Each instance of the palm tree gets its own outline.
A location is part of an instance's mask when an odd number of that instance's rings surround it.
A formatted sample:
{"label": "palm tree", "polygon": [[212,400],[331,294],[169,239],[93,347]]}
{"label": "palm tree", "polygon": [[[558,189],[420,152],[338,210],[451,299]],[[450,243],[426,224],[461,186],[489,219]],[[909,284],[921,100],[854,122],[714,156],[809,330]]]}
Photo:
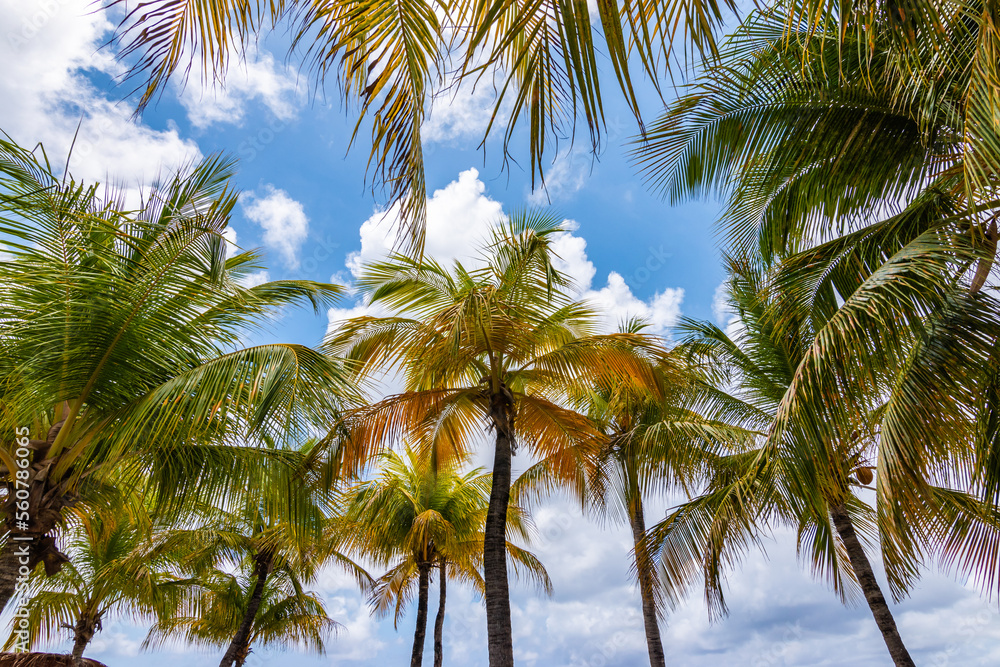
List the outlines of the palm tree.
{"label": "palm tree", "polygon": [[[434,665],[438,667],[443,663],[443,633],[448,577],[469,583],[482,592],[483,581],[479,571],[482,565],[484,530],[491,479],[479,469],[462,474],[457,470],[455,461],[441,462],[407,447],[404,456],[388,450],[382,455],[378,478],[350,489],[344,497],[349,501],[343,513],[345,533],[358,550],[383,565],[394,564],[376,583],[371,598],[372,607],[381,615],[393,610],[395,625],[413,594],[413,586],[417,586],[417,617],[411,661],[411,667],[419,667],[422,663],[431,572],[436,567],[439,580],[439,602],[434,631]],[[508,541],[507,550],[515,566],[536,580],[540,588],[549,593],[551,584],[543,566],[533,554]],[[508,515],[508,527],[527,539],[529,527],[518,508],[512,506]]]}
{"label": "palm tree", "polygon": [[154,504],[176,507],[195,497],[219,495],[234,483],[254,485],[270,452],[263,439],[299,438],[311,425],[329,424],[353,389],[337,362],[305,346],[277,344],[240,348],[241,337],[266,321],[267,315],[287,305],[305,301],[319,308],[341,292],[337,286],[302,281],[278,281],[248,288],[240,282],[259,266],[256,252],[229,253],[224,233],[237,196],[229,184],[234,162],[213,156],[148,193],[140,210],[130,213],[113,198],[103,199],[96,188],[53,175],[46,160],[0,138],[0,245],[10,258],[0,263],[0,418],[6,438],[0,448],[4,519],[8,535],[0,551],[0,608],[12,597],[20,554],[26,551],[31,569],[41,562],[50,576],[66,561],[52,537],[64,510],[90,485],[115,476],[121,484],[142,483],[155,494]]}
{"label": "palm tree", "polygon": [[71,630],[73,637],[72,659],[78,665],[82,665],[84,651],[108,617],[147,618],[168,615],[178,603],[183,592],[183,582],[172,574],[173,559],[170,554],[154,548],[150,536],[152,527],[148,520],[135,523],[125,509],[120,513],[81,517],[64,537],[72,558],[57,575],[47,578],[38,575],[34,577],[36,590],[27,604],[28,641],[24,641],[13,631],[4,648],[9,649],[16,644],[34,645],[49,642],[66,629]]}
{"label": "palm tree", "polygon": [[[571,392],[571,404],[589,417],[602,434],[602,445],[580,471],[588,480],[580,500],[584,508],[601,517],[622,520],[629,525],[633,538],[633,572],[638,582],[647,647],[651,667],[664,667],[665,659],[658,621],[667,611],[667,601],[655,572],[655,564],[646,544],[645,499],[649,494],[689,488],[704,473],[705,465],[725,443],[746,440],[750,435],[742,429],[697,413],[699,394],[704,392],[698,372],[684,359],[657,345],[636,351],[638,362],[647,364],[652,383],[605,369],[591,376],[586,384]],[[559,485],[550,472],[550,461],[543,460],[525,471],[514,484],[514,495],[535,500]],[[632,318],[619,329],[624,333],[638,334],[648,326],[640,320]]]}
{"label": "palm tree", "polygon": [[398,369],[405,378],[406,390],[355,413],[337,452],[347,475],[401,435],[428,443],[443,459],[465,453],[473,432],[486,428],[495,434],[491,495],[485,527],[484,576],[491,666],[504,667],[513,664],[505,534],[510,493],[512,459],[518,446],[541,458],[558,458],[557,470],[575,478],[582,451],[599,447],[599,434],[587,418],[558,404],[568,387],[606,366],[642,376],[647,369],[635,361],[632,347],[650,343],[641,335],[622,334],[594,337],[595,321],[590,309],[567,296],[568,279],[553,268],[550,245],[554,236],[563,230],[558,221],[546,216],[521,214],[494,230],[492,241],[482,249],[482,268],[468,268],[457,262],[450,272],[433,261],[419,262],[398,254],[367,267],[356,284],[372,301],[399,313],[393,317],[352,319],[331,333],[324,345],[331,353],[352,360],[362,373]]}
{"label": "palm tree", "polygon": [[[589,7],[579,3],[505,0],[446,2],[366,0],[311,1],[307,0],[189,2],[185,0],[159,0],[153,5],[115,0],[108,8],[126,7],[114,41],[123,44],[118,56],[135,62],[130,72],[138,82],[140,108],[164,91],[172,76],[195,65],[203,82],[222,81],[233,54],[240,53],[264,31],[282,24],[293,37],[292,51],[299,51],[321,86],[328,76],[335,76],[346,103],[356,103],[360,111],[354,137],[364,121],[372,121],[370,160],[379,182],[400,207],[413,248],[421,249],[426,202],[421,127],[434,95],[460,85],[494,85],[498,91],[490,126],[506,126],[503,136],[506,153],[518,127],[526,122],[530,128],[528,149],[533,178],[542,176],[544,155],[572,132],[581,115],[595,150],[601,146],[604,118],[601,83],[609,80],[598,68],[599,52],[610,56],[616,81],[635,117],[640,118],[639,99],[632,78],[636,62],[656,91],[674,61],[716,51],[715,32],[738,4],[732,0],[657,0],[601,0],[596,26]],[[499,115],[509,101],[509,120]]]}
{"label": "palm tree", "polygon": [[[753,13],[723,50],[721,65],[711,68],[659,121],[638,153],[647,174],[673,198],[683,197],[704,188],[722,188],[730,197],[723,219],[729,243],[738,252],[758,252],[768,262],[787,254],[774,277],[776,288],[798,303],[786,312],[824,314],[813,326],[814,340],[778,413],[779,422],[811,421],[817,437],[837,441],[836,425],[850,421],[859,397],[825,404],[826,418],[815,417],[812,396],[871,390],[862,380],[880,374],[891,394],[880,417],[879,522],[882,537],[896,546],[882,549],[904,560],[888,564],[889,583],[897,599],[904,594],[925,553],[938,553],[946,566],[974,570],[986,590],[998,590],[1000,569],[988,550],[1000,547],[1000,535],[982,526],[974,539],[954,514],[961,511],[933,480],[943,480],[995,507],[1000,501],[995,406],[1000,313],[989,279],[996,247],[996,220],[1000,200],[994,175],[1000,148],[995,121],[984,116],[984,81],[995,80],[996,25],[991,8],[972,9],[957,3],[941,10],[939,29],[922,32],[919,40],[899,40],[898,21],[891,17],[829,16],[814,34],[794,20],[794,13]],[[957,478],[947,474],[958,462],[969,473]],[[791,39],[779,39],[792,26]],[[939,520],[928,521],[928,507]]]}
{"label": "palm tree", "polygon": [[[686,322],[685,350],[694,357],[712,360],[717,365],[719,386],[712,397],[723,411],[743,415],[749,428],[767,433],[755,447],[740,448],[715,460],[704,492],[681,505],[653,529],[651,543],[658,545],[667,592],[675,596],[699,570],[703,571],[710,611],[717,616],[727,610],[721,587],[722,572],[753,545],[763,546],[761,539],[774,526],[793,526],[797,531],[800,553],[808,554],[814,573],[824,575],[844,601],[859,587],[872,613],[895,665],[913,665],[874,573],[866,549],[878,540],[890,579],[902,580],[901,571],[914,561],[913,546],[886,539],[884,517],[895,511],[889,506],[903,491],[892,486],[899,478],[884,475],[883,468],[894,462],[884,454],[885,400],[895,376],[874,371],[837,395],[795,395],[796,385],[808,368],[803,362],[831,313],[816,312],[804,318],[793,299],[772,281],[774,271],[750,259],[729,259],[730,293],[733,307],[740,317],[741,329],[735,339],[709,323]],[[936,486],[918,525],[930,527],[934,540],[941,536],[941,522],[951,520],[950,539],[967,542],[970,525],[980,540],[997,531],[999,512],[969,494]],[[853,413],[852,420],[828,425],[839,436],[832,440],[813,426],[815,420],[839,419]],[[858,495],[867,489],[877,474],[880,481],[874,509]],[[793,397],[812,409],[782,414],[782,409]],[[908,585],[920,575],[915,568],[906,572]],[[826,407],[834,402],[847,403],[833,410]],[[729,395],[721,388],[731,385],[736,388]],[[948,507],[947,514],[934,506]],[[812,418],[798,418],[808,411]]]}
{"label": "palm tree", "polygon": [[199,525],[195,528],[175,529],[162,536],[162,547],[173,553],[184,553],[180,568],[193,576],[193,601],[186,612],[162,620],[149,634],[146,644],[152,646],[175,634],[202,645],[227,646],[219,667],[242,665],[253,645],[297,643],[320,653],[324,651],[323,637],[337,625],[327,618],[321,601],[313,594],[305,591],[303,585],[315,579],[321,567],[335,562],[354,576],[363,590],[371,586],[371,577],[340,550],[340,520],[326,513],[327,500],[312,464],[316,458],[313,440],[300,448],[278,450],[286,456],[286,463],[266,466],[259,487],[247,487],[225,499],[224,505],[189,507]]}
{"label": "palm tree", "polygon": [[[237,573],[215,569],[201,574],[198,597],[187,612],[167,617],[154,625],[143,644],[144,650],[153,648],[176,637],[190,644],[216,648],[229,647],[225,664],[243,667],[253,647],[280,647],[295,646],[320,654],[325,653],[325,642],[339,625],[328,616],[322,600],[318,595],[305,589],[302,581],[286,563],[272,568],[263,585],[257,571],[243,568]],[[252,614],[253,620],[244,638],[233,648],[233,629]]]}

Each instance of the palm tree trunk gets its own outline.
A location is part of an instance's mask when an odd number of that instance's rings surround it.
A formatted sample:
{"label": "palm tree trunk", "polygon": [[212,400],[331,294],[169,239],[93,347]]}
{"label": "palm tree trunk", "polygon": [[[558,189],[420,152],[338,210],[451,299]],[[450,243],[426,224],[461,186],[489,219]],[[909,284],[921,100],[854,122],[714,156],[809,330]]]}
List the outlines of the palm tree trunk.
{"label": "palm tree trunk", "polygon": [[[20,560],[24,558],[30,559],[30,542],[19,542],[8,538],[0,551],[0,613],[4,610],[11,599],[14,595],[21,565]],[[21,555],[27,552],[27,556]]]}
{"label": "palm tree trunk", "polygon": [[430,562],[420,562],[418,566],[419,575],[418,592],[418,602],[415,633],[411,657],[411,667],[421,667],[425,640],[428,608]]}
{"label": "palm tree trunk", "polygon": [[658,625],[658,620],[654,597],[651,562],[644,546],[645,527],[643,506],[641,496],[637,494],[630,506],[629,516],[634,542],[634,547],[638,581],[641,596],[643,617],[647,647],[651,667],[665,667],[665,657]]}
{"label": "palm tree trunk", "polygon": [[[14,596],[17,588],[18,580],[26,572],[31,573],[39,563],[43,564],[46,576],[55,576],[69,559],[56,548],[55,538],[49,535],[26,534],[8,526],[10,534],[0,551],[0,613],[4,610]],[[48,528],[47,532],[55,527],[47,522],[42,528]],[[31,540],[11,539],[15,537],[31,537]]]}
{"label": "palm tree trunk", "polygon": [[887,647],[896,667],[914,667],[914,663],[903,643],[899,634],[893,617],[879,586],[867,557],[844,505],[840,504],[830,509],[836,530],[844,544],[850,562]]}
{"label": "palm tree trunk", "polygon": [[439,593],[439,606],[436,615],[434,633],[434,667],[442,667],[443,663],[443,631],[445,616],[446,594],[447,566],[446,561],[442,558],[439,565],[440,572]]}
{"label": "palm tree trunk", "polygon": [[506,553],[506,535],[507,513],[510,495],[513,438],[512,419],[513,406],[508,393],[498,393],[491,397],[490,416],[496,432],[495,455],[492,477],[492,486],[485,528],[484,551],[484,575],[489,657],[489,667],[514,667],[513,655],[511,619]]}
{"label": "palm tree trunk", "polygon": [[249,644],[252,629],[261,603],[266,582],[271,570],[271,559],[264,555],[259,555],[256,560],[255,575],[255,584],[242,621],[232,641],[222,659],[219,667],[232,667],[242,656],[245,658]]}
{"label": "palm tree trunk", "polygon": [[74,645],[72,651],[72,656],[74,664],[78,666],[82,666],[83,653],[85,649],[90,642],[94,633],[93,628],[87,628],[84,619],[80,619],[74,629]]}
{"label": "palm tree trunk", "polygon": [[[51,535],[60,519],[62,509],[70,504],[68,498],[43,480],[38,479],[37,465],[33,464],[28,498],[29,508],[27,512],[18,510],[16,488],[12,481],[6,484],[7,495],[2,507],[3,526],[10,533],[0,552],[0,613],[5,609],[15,594],[19,577],[23,575],[25,566],[30,573],[41,562],[44,566],[47,577],[55,575],[69,559],[56,548],[55,538]],[[29,518],[26,526],[20,519],[25,513]]]}

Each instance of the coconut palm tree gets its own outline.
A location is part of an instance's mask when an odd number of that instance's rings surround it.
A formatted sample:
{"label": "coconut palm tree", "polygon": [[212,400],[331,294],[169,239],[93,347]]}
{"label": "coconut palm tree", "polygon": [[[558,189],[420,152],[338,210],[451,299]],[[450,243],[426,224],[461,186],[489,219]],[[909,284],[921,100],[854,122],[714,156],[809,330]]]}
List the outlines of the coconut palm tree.
{"label": "coconut palm tree", "polygon": [[185,613],[164,618],[154,625],[143,644],[145,650],[154,648],[169,640],[180,639],[189,644],[216,648],[233,647],[233,629],[252,613],[253,622],[226,664],[242,667],[254,647],[297,647],[320,654],[324,654],[327,639],[336,631],[338,624],[328,616],[322,599],[315,593],[305,590],[303,582],[287,564],[272,567],[263,585],[256,571],[242,568],[236,573],[215,569],[201,574],[198,597]]}
{"label": "coconut palm tree", "polygon": [[[725,421],[726,414],[707,416],[697,410],[715,401],[704,401],[706,388],[699,373],[687,360],[657,345],[636,350],[636,361],[647,364],[647,374],[654,382],[604,369],[592,374],[585,385],[573,389],[570,394],[571,405],[588,416],[602,434],[602,445],[580,469],[580,475],[587,478],[585,487],[577,487],[583,509],[599,517],[628,523],[633,537],[633,572],[639,588],[648,655],[652,667],[664,666],[665,658],[658,622],[669,608],[655,571],[654,556],[647,551],[645,505],[648,495],[690,489],[704,474],[706,462],[729,443],[746,441],[752,434]],[[549,461],[542,460],[523,473],[513,484],[513,497],[535,502],[560,486],[558,477],[551,474]],[[649,325],[635,318],[623,323],[620,332],[638,335]]]}
{"label": "coconut palm tree", "polygon": [[[403,455],[388,451],[380,457],[379,476],[348,491],[344,496],[348,503],[343,511],[345,535],[354,548],[380,564],[393,566],[376,582],[371,598],[372,607],[381,616],[392,610],[396,625],[417,586],[417,614],[411,662],[412,667],[421,666],[426,630],[429,587],[433,569],[438,569],[439,601],[434,630],[434,665],[443,665],[443,633],[448,577],[469,583],[482,593],[483,583],[481,575],[485,520],[487,513],[491,479],[479,469],[460,474],[455,460],[442,462],[408,447]],[[534,555],[508,541],[507,549],[515,569],[534,579],[543,591],[551,592],[551,584],[543,566]],[[529,537],[529,526],[518,507],[512,505],[508,514],[508,530],[519,532],[523,540]]]}
{"label": "coconut palm tree", "polygon": [[520,214],[494,230],[492,239],[482,250],[482,263],[475,268],[456,263],[450,271],[431,260],[419,262],[398,254],[365,268],[356,285],[371,301],[398,314],[389,318],[361,317],[344,323],[330,334],[324,345],[332,354],[350,359],[363,374],[397,369],[405,379],[405,391],[355,413],[337,451],[345,475],[357,469],[401,435],[430,444],[442,459],[465,454],[475,432],[494,432],[494,459],[490,500],[485,526],[484,575],[490,658],[493,667],[504,667],[513,663],[507,567],[506,531],[513,455],[520,446],[540,458],[559,459],[554,469],[576,479],[583,450],[599,447],[600,436],[586,417],[559,404],[569,386],[583,382],[587,375],[607,366],[642,376],[648,369],[635,361],[633,347],[650,344],[644,336],[632,334],[595,336],[595,316],[585,305],[573,301],[567,290],[570,281],[553,267],[551,242],[563,230],[558,220],[538,214]]}
{"label": "coconut palm tree", "polygon": [[[724,570],[736,561],[775,526],[790,526],[797,530],[800,553],[808,556],[814,573],[825,576],[844,601],[861,590],[896,665],[913,665],[871,566],[868,549],[879,542],[887,572],[907,586],[920,575],[915,568],[899,576],[915,559],[914,544],[886,538],[884,517],[895,511],[889,504],[904,491],[892,487],[900,478],[883,475],[883,468],[895,462],[884,453],[886,398],[896,377],[873,368],[871,375],[854,380],[863,387],[842,385],[841,394],[795,395],[796,385],[809,366],[803,363],[830,312],[802,318],[795,301],[772,283],[773,270],[751,259],[729,259],[731,303],[741,319],[739,333],[731,336],[709,323],[686,322],[684,348],[692,356],[714,360],[718,367],[716,398],[731,412],[743,412],[756,429],[766,433],[755,446],[736,450],[713,461],[708,482],[702,493],[678,507],[650,532],[659,554],[667,593],[675,596],[699,570],[704,575],[708,605],[713,616],[727,611],[721,585]],[[951,521],[949,540],[968,549],[970,526],[980,549],[996,537],[1000,512],[963,491],[934,486],[916,530],[926,526],[935,540],[943,537],[942,525]],[[838,437],[830,439],[799,412],[781,413],[792,397],[802,402],[811,401],[814,419],[827,421],[853,413],[853,420],[829,425]],[[878,474],[879,484],[874,507],[861,496]],[[834,410],[826,407],[833,402],[849,403]],[[728,395],[720,387],[735,387]]]}
{"label": "coconut palm tree", "polygon": [[708,189],[723,191],[730,199],[722,220],[728,243],[739,252],[757,251],[768,260],[862,228],[875,229],[874,219],[885,228],[908,211],[933,208],[938,217],[919,228],[907,227],[910,242],[931,225],[943,226],[960,219],[982,245],[1000,196],[994,174],[1000,173],[1000,127],[982,127],[979,77],[998,82],[997,75],[980,72],[980,66],[1000,67],[993,58],[988,65],[976,61],[998,36],[989,9],[963,14],[963,3],[954,3],[941,18],[948,48],[929,38],[913,46],[899,41],[892,21],[830,14],[817,26],[801,24],[783,40],[792,12],[752,12],[723,47],[720,63],[707,68],[659,118],[634,153],[651,185],[675,202]]}
{"label": "coconut palm tree", "polygon": [[0,451],[5,528],[9,533],[0,550],[0,608],[12,597],[20,555],[27,554],[30,570],[40,563],[53,575],[67,558],[56,548],[53,535],[65,508],[74,503],[88,484],[115,477],[120,484],[142,483],[155,494],[154,504],[178,506],[198,496],[217,497],[234,484],[254,486],[270,451],[263,439],[301,438],[309,427],[334,421],[343,399],[355,393],[344,372],[333,359],[302,345],[270,344],[243,348],[240,340],[280,307],[305,301],[319,308],[341,292],[337,286],[301,281],[278,281],[247,288],[242,281],[259,267],[257,252],[230,253],[224,233],[238,197],[229,184],[234,162],[212,156],[147,193],[140,209],[132,213],[113,197],[104,198],[96,188],[53,174],[42,151],[30,152],[0,138],[0,245],[6,254],[0,265],[0,418],[5,436]]}
{"label": "coconut palm tree", "polygon": [[184,582],[173,574],[174,561],[169,553],[154,548],[151,538],[152,524],[146,518],[119,507],[120,512],[81,516],[62,537],[72,559],[51,579],[35,573],[33,595],[27,602],[27,637],[23,638],[13,631],[5,646],[8,650],[16,644],[31,646],[52,642],[65,629],[72,631],[73,645],[71,656],[77,665],[83,665],[83,652],[108,618],[118,617],[144,619],[168,616],[183,596]]}
{"label": "coconut palm tree", "polygon": [[341,521],[327,513],[327,500],[314,469],[315,443],[309,440],[302,448],[280,450],[286,455],[286,463],[267,466],[260,478],[261,486],[249,487],[230,495],[223,506],[189,506],[195,528],[177,528],[161,536],[161,549],[181,554],[180,571],[191,574],[193,591],[190,605],[179,613],[160,621],[147,638],[146,645],[151,647],[176,634],[196,644],[226,647],[219,667],[242,665],[256,641],[259,645],[295,643],[320,653],[324,652],[324,637],[337,626],[327,617],[320,599],[303,589],[325,565],[335,564],[345,568],[365,591],[371,584],[370,575],[340,551]]}
{"label": "coconut palm tree", "polygon": [[[598,477],[589,480],[590,492],[599,496],[588,502],[591,511],[628,523],[633,537],[633,571],[639,587],[646,640],[651,667],[664,667],[666,663],[658,622],[667,612],[667,605],[646,540],[645,498],[652,494],[689,489],[704,472],[705,464],[723,447],[734,441],[746,441],[750,435],[745,430],[697,413],[700,376],[681,359],[664,350],[649,360],[652,375],[658,379],[655,390],[633,378],[604,374],[595,377],[588,390],[574,397],[577,404],[599,427],[606,440],[592,469]],[[624,331],[639,332],[645,326],[634,319],[625,326]]]}
{"label": "coconut palm tree", "polygon": [[[413,246],[421,249],[426,200],[421,130],[433,97],[460,85],[496,85],[497,94],[490,126],[504,127],[504,149],[513,141],[515,128],[527,123],[532,174],[542,176],[543,158],[582,119],[595,149],[601,145],[605,118],[601,91],[609,76],[598,68],[599,52],[610,56],[615,79],[636,119],[640,118],[639,97],[632,80],[637,66],[657,91],[663,74],[679,59],[715,51],[715,32],[737,5],[733,0],[622,0],[601,0],[596,18],[585,4],[512,0],[444,2],[418,0],[398,3],[381,0],[288,0],[256,1],[217,0],[207,3],[172,0],[136,4],[115,0],[108,9],[126,9],[115,38],[122,46],[118,56],[132,62],[141,107],[159,95],[177,72],[189,72],[193,64],[203,83],[223,81],[228,64],[264,31],[280,25],[292,34],[292,48],[315,73],[318,84],[334,75],[348,104],[356,104],[360,111],[354,137],[364,122],[372,122],[370,160],[378,182],[399,205]],[[509,118],[500,116],[510,106]]]}
{"label": "coconut palm tree", "polygon": [[[991,593],[1000,583],[1000,569],[987,550],[999,548],[994,532],[984,529],[975,539],[950,532],[956,510],[932,480],[949,479],[949,484],[994,506],[1000,503],[997,432],[993,418],[1000,319],[991,278],[1000,198],[994,176],[1000,148],[995,121],[983,116],[985,81],[995,80],[995,60],[988,57],[997,35],[991,7],[973,10],[957,3],[941,9],[940,30],[914,41],[900,40],[895,18],[830,17],[816,34],[795,23],[792,40],[778,39],[788,29],[791,13],[753,13],[723,50],[721,65],[711,68],[659,121],[638,153],[647,174],[672,197],[683,197],[704,188],[722,188],[730,198],[723,220],[729,243],[739,252],[755,251],[769,261],[788,253],[773,278],[777,289],[796,302],[791,323],[813,317],[813,340],[789,393],[777,408],[779,421],[810,422],[818,437],[837,441],[836,425],[849,422],[861,395],[826,404],[826,418],[815,418],[814,396],[871,391],[863,377],[894,377],[880,422],[879,495],[881,536],[896,545],[882,550],[904,560],[886,565],[890,585],[897,599],[904,594],[923,557],[901,555],[938,552],[946,566],[969,568]],[[928,523],[927,507],[953,519]],[[941,472],[957,467],[969,472],[957,478]]]}

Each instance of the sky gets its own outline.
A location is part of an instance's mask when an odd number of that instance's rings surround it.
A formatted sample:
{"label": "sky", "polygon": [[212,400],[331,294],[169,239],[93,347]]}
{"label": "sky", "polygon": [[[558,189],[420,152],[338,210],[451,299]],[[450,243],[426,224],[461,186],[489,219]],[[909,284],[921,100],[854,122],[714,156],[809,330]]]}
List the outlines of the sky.
{"label": "sky", "polygon": [[[69,169],[76,178],[116,184],[134,197],[161,176],[218,151],[239,157],[237,185],[243,192],[233,220],[231,242],[266,252],[267,269],[252,279],[304,278],[350,285],[362,263],[384,256],[393,245],[398,218],[364,179],[369,137],[363,128],[352,150],[347,150],[355,117],[343,108],[335,86],[320,91],[287,53],[283,34],[266,38],[228,73],[224,86],[204,86],[196,75],[185,86],[174,84],[138,119],[113,49],[105,46],[113,25],[86,0],[0,0],[0,128],[26,147],[41,142],[51,162],[62,167],[79,125]],[[563,141],[547,172],[547,190],[530,190],[530,175],[516,163],[504,168],[496,139],[477,151],[489,114],[493,91],[483,86],[438,96],[425,125],[428,195],[427,254],[440,261],[470,260],[476,243],[509,213],[536,206],[565,220],[566,231],[556,242],[561,268],[575,279],[579,296],[599,306],[607,330],[628,316],[644,316],[665,337],[681,316],[727,322],[716,295],[723,278],[714,226],[719,204],[700,200],[672,207],[646,189],[626,154],[636,126],[626,107],[609,92],[607,148],[595,157],[584,144]],[[779,533],[766,543],[767,555],[753,553],[728,577],[729,618],[711,625],[697,589],[662,625],[667,660],[673,665],[887,665],[889,658],[866,605],[844,606],[796,560],[794,535]],[[614,667],[647,663],[637,589],[628,578],[629,530],[585,518],[570,501],[554,496],[534,511],[539,535],[532,547],[551,574],[555,590],[549,599],[525,585],[514,585],[512,600],[516,659],[521,666]],[[1000,665],[1000,614],[971,585],[929,571],[910,597],[893,606],[900,632],[919,665]],[[323,658],[290,652],[254,652],[248,665],[405,665],[411,650],[414,615],[408,613],[394,630],[391,620],[371,618],[362,597],[345,574],[331,568],[313,584],[342,628]],[[217,664],[218,653],[174,645],[153,654],[139,653],[145,628],[123,620],[108,619],[87,654],[114,667],[138,664],[199,667]],[[473,592],[451,585],[445,633],[445,664],[486,666],[485,609]],[[332,323],[366,311],[366,306],[349,296],[327,312],[284,311],[256,338],[317,344]],[[653,520],[678,499],[652,498],[648,515]],[[526,140],[517,134],[514,157],[526,157]],[[656,101],[647,96],[647,113],[656,113]],[[68,640],[52,650],[69,651]]]}

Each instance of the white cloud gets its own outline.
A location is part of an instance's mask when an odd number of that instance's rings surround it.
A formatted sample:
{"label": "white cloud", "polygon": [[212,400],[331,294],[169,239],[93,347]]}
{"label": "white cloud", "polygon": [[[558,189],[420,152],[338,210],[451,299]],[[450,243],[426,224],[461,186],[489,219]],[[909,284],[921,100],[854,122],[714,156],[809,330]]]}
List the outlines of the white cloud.
{"label": "white cloud", "polygon": [[298,266],[298,252],[309,232],[309,222],[301,203],[291,198],[285,191],[268,184],[264,188],[265,194],[262,198],[248,192],[249,202],[244,204],[244,212],[247,218],[262,227],[264,231],[264,244],[279,251],[288,267],[294,268]]}
{"label": "white cloud", "polygon": [[552,248],[556,256],[554,263],[557,269],[572,278],[576,286],[582,293],[589,289],[596,274],[596,268],[587,256],[586,249],[587,243],[585,239],[571,233],[578,229],[578,224],[573,221],[568,221],[564,226],[568,232],[562,234],[553,241]]}
{"label": "white cloud", "polygon": [[679,320],[685,291],[680,288],[667,288],[653,296],[650,301],[644,301],[635,296],[623,277],[617,272],[610,272],[605,286],[596,290],[592,288],[592,281],[596,274],[596,268],[587,256],[585,239],[574,235],[577,225],[571,222],[567,232],[553,242],[553,248],[559,258],[555,260],[556,267],[573,278],[577,286],[578,296],[592,304],[599,314],[603,332],[617,331],[619,324],[633,317],[641,318],[649,322],[653,333],[664,335]]}
{"label": "white cloud", "polygon": [[335,307],[328,309],[328,323],[327,334],[334,330],[342,323],[353,318],[366,316],[379,317],[389,316],[389,312],[380,305],[365,304],[357,301],[354,305],[348,307],[340,308]]}
{"label": "white cloud", "polygon": [[[479,180],[477,170],[470,169],[460,173],[458,179],[442,189],[435,191],[428,201],[425,254],[446,266],[457,259],[469,266],[477,266],[481,260],[473,254],[482,241],[487,239],[491,228],[505,219],[501,204],[487,196],[484,182]],[[621,321],[630,317],[641,317],[649,321],[655,333],[663,334],[678,320],[684,293],[680,288],[667,288],[647,302],[636,297],[620,274],[613,272],[609,274],[605,286],[597,290],[591,288],[597,269],[587,256],[585,239],[575,234],[579,226],[572,219],[564,222],[565,231],[553,240],[556,267],[573,279],[578,297],[591,302],[600,310],[601,329],[608,332],[614,331]],[[360,227],[361,249],[349,255],[345,264],[356,277],[365,264],[387,256],[392,250],[399,233],[398,209],[394,207],[385,213],[377,212],[364,222]],[[353,314],[367,312],[364,305],[358,303],[354,308],[330,310],[330,324]]]}
{"label": "white cloud", "polygon": [[[341,568],[333,565],[325,567],[321,570],[313,587],[323,596],[329,616],[342,625],[342,631],[336,641],[329,646],[329,655],[338,660],[372,660],[386,644],[376,637],[380,622],[371,615],[363,597],[359,593],[354,579]],[[362,565],[375,572],[370,563],[361,561]]]}
{"label": "white cloud", "polygon": [[729,303],[729,282],[727,278],[716,289],[713,295],[712,308],[713,315],[716,322],[732,340],[736,340],[744,330],[743,324],[738,314]]}
{"label": "white cloud", "polygon": [[732,315],[732,309],[728,302],[728,280],[725,280],[718,285],[713,295],[712,308],[713,315],[717,324],[722,325],[726,324]]}
{"label": "white cloud", "polygon": [[222,235],[226,241],[226,250],[227,256],[231,256],[239,252],[238,239],[237,231],[232,227],[227,226]]}
{"label": "white cloud", "polygon": [[239,281],[242,286],[248,288],[256,287],[270,281],[270,277],[269,272],[265,270],[254,272],[246,275]]}
{"label": "white cloud", "polygon": [[[503,219],[502,205],[485,194],[485,184],[479,180],[476,168],[460,172],[458,179],[442,189],[435,191],[427,202],[427,222],[424,254],[447,266],[457,259],[464,263],[475,264],[474,251],[487,236],[491,227]],[[387,256],[395,246],[400,230],[399,206],[395,205],[386,212],[376,212],[362,224],[360,229],[361,249],[349,255],[345,264],[356,277],[364,264]]]}
{"label": "white cloud", "polygon": [[187,112],[188,118],[195,127],[203,129],[217,123],[241,124],[245,117],[247,104],[257,100],[266,107],[273,116],[281,120],[288,120],[294,117],[305,98],[304,88],[299,84],[294,68],[290,65],[279,65],[271,53],[260,50],[245,60],[233,53],[229,69],[223,81],[212,86],[186,85],[178,97]]}
{"label": "white cloud", "polygon": [[88,71],[114,76],[121,71],[112,54],[101,48],[113,28],[101,11],[96,11],[90,0],[65,0],[34,3],[17,0],[0,0],[0,24],[7,29],[0,42],[0,62],[4,62],[4,72],[0,80],[0,98],[7,101],[0,109],[0,127],[27,148],[42,141],[55,169],[63,165],[79,123],[80,127],[69,170],[77,177],[91,181],[112,179],[133,187],[151,182],[165,170],[172,170],[201,156],[195,142],[182,139],[175,128],[155,130],[131,119],[132,110],[128,104],[117,102],[98,89],[86,75]]}
{"label": "white cloud", "polygon": [[650,302],[642,301],[634,295],[622,276],[616,272],[610,272],[606,286],[596,291],[589,291],[583,296],[598,309],[604,322],[606,330],[616,330],[620,323],[635,317],[648,321],[653,333],[665,334],[676,324],[680,317],[684,293],[683,288],[667,288],[654,296]]}

